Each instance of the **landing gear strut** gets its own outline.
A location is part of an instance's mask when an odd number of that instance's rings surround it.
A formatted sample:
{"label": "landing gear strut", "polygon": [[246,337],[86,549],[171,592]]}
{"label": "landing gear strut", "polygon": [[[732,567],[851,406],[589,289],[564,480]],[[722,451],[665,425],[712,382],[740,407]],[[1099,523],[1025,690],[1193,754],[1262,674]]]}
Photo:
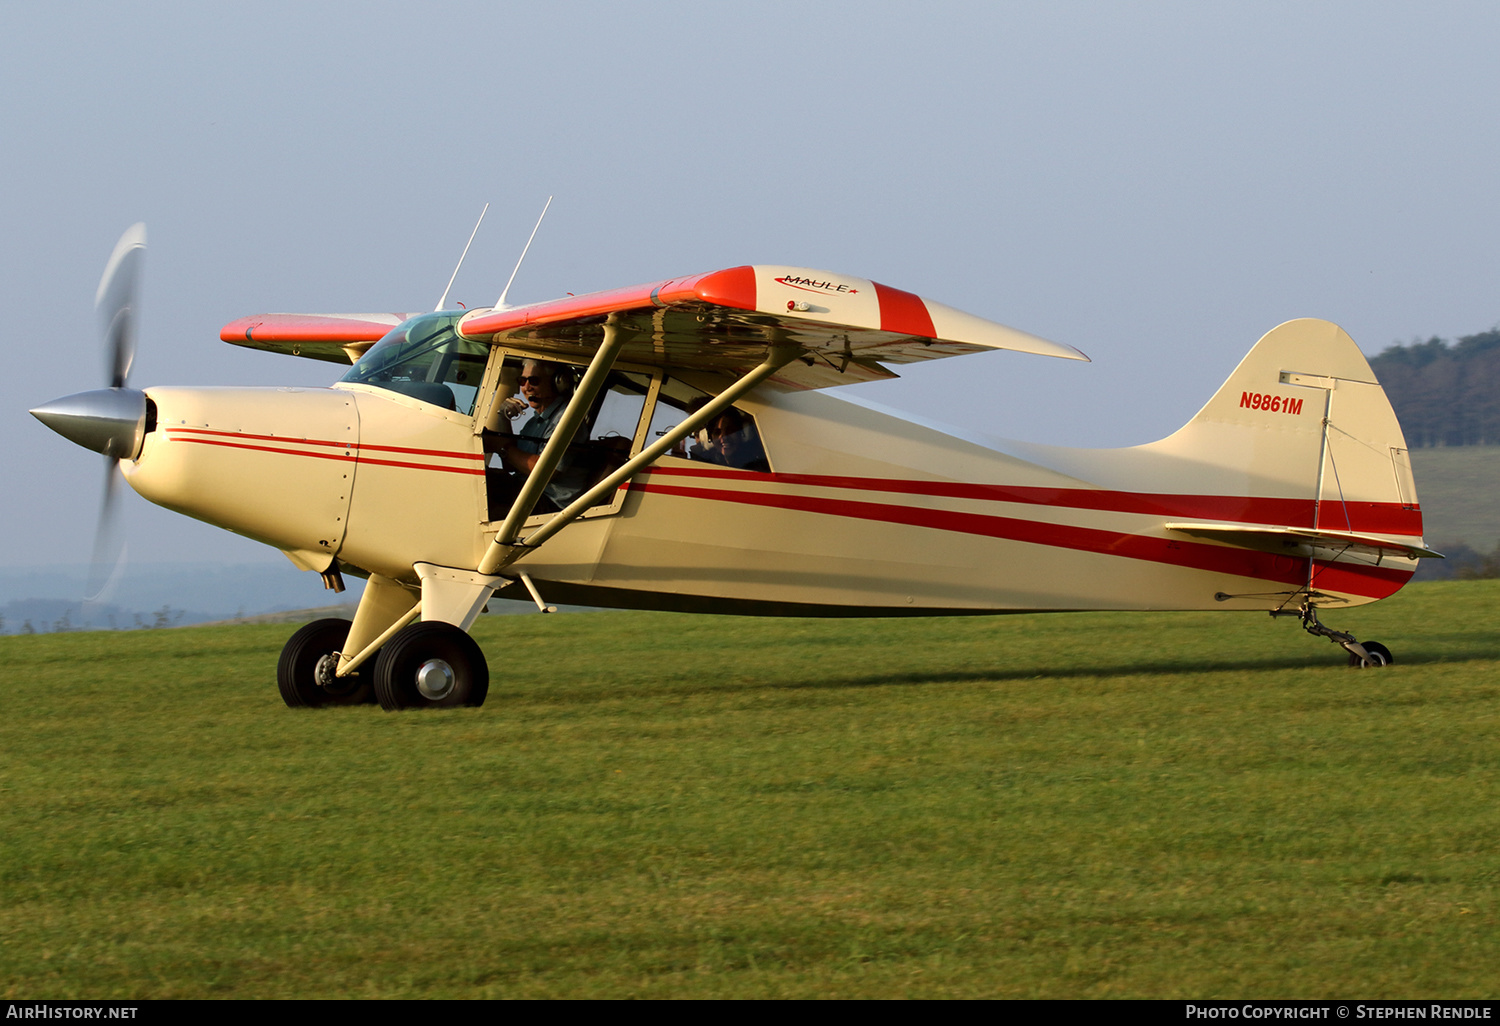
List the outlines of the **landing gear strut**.
{"label": "landing gear strut", "polygon": [[1358,668],[1386,666],[1393,664],[1393,658],[1388,648],[1377,642],[1359,643],[1352,634],[1334,630],[1320,623],[1318,619],[1316,609],[1311,602],[1304,602],[1298,615],[1305,630],[1315,636],[1325,637],[1347,650],[1349,654],[1349,666]]}

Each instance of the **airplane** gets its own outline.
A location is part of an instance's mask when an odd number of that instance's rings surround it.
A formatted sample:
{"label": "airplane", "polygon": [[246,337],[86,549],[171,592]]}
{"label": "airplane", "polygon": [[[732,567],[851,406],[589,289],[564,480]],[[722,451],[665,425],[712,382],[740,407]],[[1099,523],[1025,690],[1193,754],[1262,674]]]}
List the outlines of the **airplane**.
{"label": "airplane", "polygon": [[222,341],[348,367],[328,388],[128,388],[144,227],[135,225],[119,240],[96,295],[109,346],[110,387],[58,399],[31,411],[53,430],[101,454],[147,500],[275,547],[337,592],[348,574],[367,580],[352,620],[322,619],[293,633],[277,661],[278,693],[291,708],[378,702],[385,710],[481,705],[489,689],[487,658],[467,632],[492,596],[607,607],[782,616],[920,616],[1090,610],[1251,610],[1301,618],[1302,627],[1343,647],[1352,666],[1389,665],[1389,649],[1321,624],[1318,611],[1358,606],[1395,594],[1428,556],[1406,442],[1391,406],[1358,346],[1334,323],[1292,319],[1264,335],[1195,417],[1166,439],[1122,449],[1081,449],[988,439],[828,392],[838,386],[894,377],[893,365],[1001,350],[1087,361],[1082,352],[871,280],[799,267],[748,265],[514,307],[446,308],[414,313],[251,315],[225,325]]}

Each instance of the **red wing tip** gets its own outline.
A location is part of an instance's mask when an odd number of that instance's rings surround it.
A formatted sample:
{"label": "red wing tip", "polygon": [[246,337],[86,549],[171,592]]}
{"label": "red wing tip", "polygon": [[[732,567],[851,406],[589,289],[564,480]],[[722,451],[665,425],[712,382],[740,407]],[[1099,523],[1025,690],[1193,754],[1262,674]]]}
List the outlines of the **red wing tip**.
{"label": "red wing tip", "polygon": [[726,307],[755,311],[757,296],[755,269],[750,264],[707,273],[701,276],[692,288],[698,300]]}
{"label": "red wing tip", "polygon": [[408,318],[400,314],[348,316],[309,314],[256,314],[231,321],[221,329],[220,340],[233,343],[323,343],[346,344],[373,343],[389,332],[395,324],[363,318],[392,316],[396,324]]}
{"label": "red wing tip", "polygon": [[230,322],[222,327],[219,338],[225,342],[236,342],[253,340],[252,331],[263,319],[256,317],[245,317]]}

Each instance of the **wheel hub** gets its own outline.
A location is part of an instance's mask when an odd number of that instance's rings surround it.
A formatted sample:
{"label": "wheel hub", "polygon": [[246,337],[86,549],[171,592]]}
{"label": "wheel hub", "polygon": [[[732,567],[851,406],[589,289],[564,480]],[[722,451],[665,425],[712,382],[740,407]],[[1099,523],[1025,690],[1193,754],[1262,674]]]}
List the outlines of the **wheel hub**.
{"label": "wheel hub", "polygon": [[449,663],[441,659],[429,659],[418,668],[416,675],[416,684],[418,692],[425,698],[431,701],[438,701],[447,697],[453,690],[456,683],[456,676]]}
{"label": "wheel hub", "polygon": [[313,677],[318,686],[327,689],[333,687],[337,681],[336,673],[339,657],[339,653],[330,653],[320,657],[314,668]]}

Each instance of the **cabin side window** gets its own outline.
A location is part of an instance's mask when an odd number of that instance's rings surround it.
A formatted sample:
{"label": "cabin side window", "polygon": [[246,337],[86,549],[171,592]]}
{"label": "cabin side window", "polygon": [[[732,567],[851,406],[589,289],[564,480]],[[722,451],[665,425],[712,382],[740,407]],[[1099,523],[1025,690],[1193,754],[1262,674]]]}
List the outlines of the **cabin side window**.
{"label": "cabin side window", "polygon": [[[533,512],[543,514],[562,510],[625,464],[635,453],[652,444],[708,402],[711,396],[681,382],[644,372],[612,371],[550,478]],[[506,356],[500,368],[493,414],[483,434],[487,463],[488,519],[504,519],[558,426],[582,377],[583,368],[563,363]],[[682,438],[667,455],[746,470],[770,470],[753,417],[733,406],[717,416],[693,436]],[[613,490],[597,499],[592,508],[612,506],[621,496]],[[643,423],[653,392],[656,397],[647,423]]]}
{"label": "cabin side window", "polygon": [[[737,407],[732,406],[720,413],[696,432],[680,441],[670,455],[695,461],[751,471],[767,472],[771,469],[760,433],[753,416]],[[681,382],[668,380],[663,386],[653,413],[648,442],[660,437],[710,401],[710,396]]]}
{"label": "cabin side window", "polygon": [[[567,364],[508,356],[500,367],[497,412],[484,434],[485,451],[489,454],[487,478],[490,520],[503,518],[555,432],[575,392],[584,369]],[[563,454],[534,512],[543,514],[564,508],[625,463],[633,452],[652,385],[650,374],[616,371],[610,373],[603,388],[590,405],[581,426]],[[614,495],[603,497],[596,505],[611,505]]]}

